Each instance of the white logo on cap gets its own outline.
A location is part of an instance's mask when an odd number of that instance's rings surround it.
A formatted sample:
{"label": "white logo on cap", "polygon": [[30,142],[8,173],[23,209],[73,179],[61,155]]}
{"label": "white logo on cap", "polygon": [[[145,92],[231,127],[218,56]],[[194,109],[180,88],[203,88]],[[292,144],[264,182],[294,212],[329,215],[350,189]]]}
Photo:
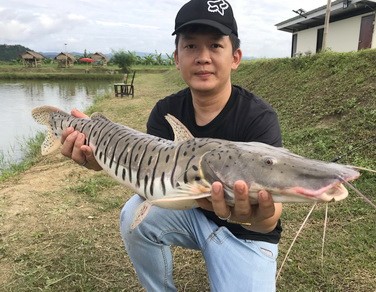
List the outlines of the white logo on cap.
{"label": "white logo on cap", "polygon": [[229,8],[229,7],[228,3],[223,0],[213,0],[211,1],[207,1],[208,7],[208,11],[211,12],[217,12],[223,16],[224,15],[224,11]]}

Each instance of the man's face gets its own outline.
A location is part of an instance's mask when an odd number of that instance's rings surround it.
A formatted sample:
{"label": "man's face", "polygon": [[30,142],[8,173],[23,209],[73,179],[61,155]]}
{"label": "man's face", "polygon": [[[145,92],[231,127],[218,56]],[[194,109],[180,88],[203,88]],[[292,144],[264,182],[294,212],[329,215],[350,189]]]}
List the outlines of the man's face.
{"label": "man's face", "polygon": [[232,70],[237,69],[242,55],[239,48],[233,53],[232,45],[229,37],[215,33],[186,33],[180,35],[175,57],[176,66],[181,73],[182,77],[192,91],[196,91],[204,93],[215,93],[219,91],[224,87],[231,83],[230,75]]}

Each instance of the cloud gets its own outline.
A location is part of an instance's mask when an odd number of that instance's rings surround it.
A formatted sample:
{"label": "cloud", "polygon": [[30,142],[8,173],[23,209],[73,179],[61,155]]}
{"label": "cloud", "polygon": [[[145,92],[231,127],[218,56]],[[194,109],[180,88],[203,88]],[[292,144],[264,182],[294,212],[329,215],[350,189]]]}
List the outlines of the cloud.
{"label": "cloud", "polygon": [[[177,11],[188,0],[144,0],[140,1],[120,0],[111,0],[110,5],[107,0],[66,0],[62,1],[40,0],[36,1],[22,0],[9,0],[1,2],[0,11],[0,43],[25,45],[36,51],[62,51],[66,42],[68,51],[84,51],[84,49],[106,53],[114,49],[149,52],[157,51],[171,53],[174,49],[174,39],[171,35],[174,27],[174,22]],[[254,1],[244,0],[229,0],[233,8],[238,24],[242,47],[245,55],[268,57],[273,56],[289,56],[291,41],[291,35],[277,30],[274,25],[290,17],[296,16],[290,10],[301,8],[308,10],[325,4],[323,0],[318,1],[304,0],[287,0],[283,1],[275,0]]]}
{"label": "cloud", "polygon": [[94,22],[96,23],[96,24],[107,27],[126,27],[142,29],[148,29],[146,30],[153,29],[157,29],[160,27],[155,26],[139,24],[135,23],[118,22],[112,21],[104,21],[98,20]]}

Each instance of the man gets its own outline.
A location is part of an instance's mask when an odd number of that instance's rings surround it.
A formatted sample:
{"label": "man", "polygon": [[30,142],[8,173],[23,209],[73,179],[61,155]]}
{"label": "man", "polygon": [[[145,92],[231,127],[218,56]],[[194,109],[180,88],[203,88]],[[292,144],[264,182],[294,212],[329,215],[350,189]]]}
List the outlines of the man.
{"label": "man", "polygon": [[[136,209],[144,200],[136,194],[124,205],[120,218],[120,227],[125,246],[135,268],[141,284],[149,291],[176,291],[172,276],[172,258],[170,246],[175,245],[201,250],[205,260],[212,291],[275,291],[276,260],[281,230],[279,219],[282,211],[281,204],[274,203],[270,195],[265,191],[259,191],[259,205],[250,205],[248,197],[248,184],[243,181],[237,181],[234,188],[235,207],[226,206],[222,184],[218,182],[213,183],[211,201],[204,199],[198,201],[201,208],[186,210],[172,210],[152,207],[145,219],[134,229],[130,228]],[[147,124],[147,133],[169,139],[173,139],[173,132],[163,117],[169,112],[182,122],[195,137],[208,137],[239,141],[258,141],[281,147],[281,134],[276,114],[269,105],[251,93],[231,84],[231,72],[238,68],[242,55],[239,45],[237,26],[230,4],[225,1],[192,0],[185,4],[177,14],[173,35],[176,35],[175,64],[189,88],[160,100],[153,109]],[[100,170],[99,166],[94,159],[91,149],[83,144],[85,136],[69,129],[64,132],[62,153],[67,156],[91,169]],[[77,116],[83,115],[78,112],[72,112]]]}

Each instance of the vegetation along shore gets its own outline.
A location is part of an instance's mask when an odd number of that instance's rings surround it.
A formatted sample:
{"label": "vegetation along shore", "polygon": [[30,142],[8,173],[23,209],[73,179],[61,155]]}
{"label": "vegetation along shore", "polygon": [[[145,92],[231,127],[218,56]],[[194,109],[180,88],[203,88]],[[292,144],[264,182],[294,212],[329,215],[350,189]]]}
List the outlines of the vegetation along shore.
{"label": "vegetation along shore", "polygon": [[[43,135],[39,135],[30,144],[30,154],[21,166],[3,172],[0,183],[0,291],[142,291],[131,264],[124,251],[119,233],[118,220],[120,208],[132,193],[102,172],[89,171],[67,160],[58,152],[50,156],[42,157],[38,150]],[[376,169],[376,85],[376,49],[350,53],[325,53],[299,58],[269,59],[245,62],[233,76],[234,83],[246,87],[269,102],[276,110],[280,119],[285,147],[301,155],[328,161],[342,155],[341,163]],[[277,291],[376,291],[375,266],[376,211],[350,190],[350,195],[346,200],[329,205],[329,216],[323,262],[321,262],[321,248],[325,205],[317,207],[294,246],[277,282]],[[108,95],[98,98],[90,108],[86,109],[86,113],[101,112],[113,121],[144,131],[147,117],[156,101],[184,86],[174,68],[166,66],[160,71],[154,71],[144,67],[138,71],[135,80],[135,98]],[[174,274],[179,291],[209,291],[204,263],[200,254],[194,251],[174,248],[175,261]],[[310,204],[285,204],[282,220],[284,229],[280,246],[279,265],[310,208]],[[376,175],[364,172],[354,185],[376,203]],[[5,65],[0,67],[0,79],[8,73]],[[53,72],[42,72],[47,76]]]}

